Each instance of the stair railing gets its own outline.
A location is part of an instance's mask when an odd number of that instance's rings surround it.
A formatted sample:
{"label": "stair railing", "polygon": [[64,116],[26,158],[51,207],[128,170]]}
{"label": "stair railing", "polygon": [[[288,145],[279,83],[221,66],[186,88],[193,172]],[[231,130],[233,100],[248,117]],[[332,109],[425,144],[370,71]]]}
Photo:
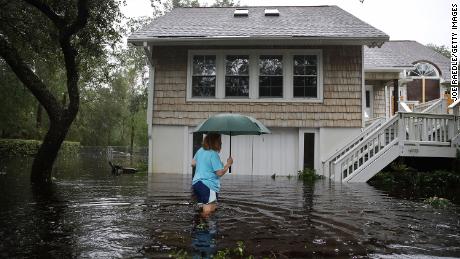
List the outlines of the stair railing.
{"label": "stair railing", "polygon": [[360,143],[364,138],[378,128],[385,122],[385,118],[381,117],[377,118],[368,126],[357,136],[352,140],[345,145],[335,151],[333,154],[329,155],[327,159],[322,162],[323,168],[323,175],[327,177],[331,178],[331,164],[356,145]]}
{"label": "stair railing", "polygon": [[349,149],[347,152],[331,163],[331,171],[332,172],[331,178],[339,182],[354,173],[368,161],[376,155],[397,143],[399,134],[399,126],[398,124],[400,115],[397,114],[365,137],[356,145]]}

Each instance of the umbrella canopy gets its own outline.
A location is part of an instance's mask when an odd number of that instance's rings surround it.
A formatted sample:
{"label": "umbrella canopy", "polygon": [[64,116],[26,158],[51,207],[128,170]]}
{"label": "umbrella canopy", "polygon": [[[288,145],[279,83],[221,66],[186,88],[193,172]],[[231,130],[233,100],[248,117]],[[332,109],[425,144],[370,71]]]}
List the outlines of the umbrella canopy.
{"label": "umbrella canopy", "polygon": [[[215,115],[209,118],[199,125],[196,128],[194,132],[207,134],[210,133],[215,133],[222,134],[230,136],[230,156],[231,154],[231,137],[239,135],[254,135],[271,134],[270,130],[264,126],[261,122],[251,117],[239,114],[231,113],[224,113]],[[229,169],[229,173],[231,173],[231,166]]]}
{"label": "umbrella canopy", "polygon": [[225,113],[223,114],[219,114],[212,116],[196,127],[194,132],[205,133],[216,133],[233,136],[242,135],[252,135],[271,134],[270,130],[264,126],[261,122],[251,117],[239,114],[231,113]]}

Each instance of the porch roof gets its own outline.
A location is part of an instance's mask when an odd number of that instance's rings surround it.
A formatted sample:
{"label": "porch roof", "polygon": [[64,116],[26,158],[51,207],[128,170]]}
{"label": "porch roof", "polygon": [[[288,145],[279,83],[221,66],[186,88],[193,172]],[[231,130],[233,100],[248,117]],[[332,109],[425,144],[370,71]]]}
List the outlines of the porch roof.
{"label": "porch roof", "polygon": [[[304,44],[345,44],[377,46],[390,39],[388,35],[364,22],[347,12],[336,6],[282,6],[270,7],[240,7],[248,10],[248,17],[234,17],[235,7],[225,7],[175,8],[170,12],[158,18],[140,30],[136,31],[128,38],[128,42],[138,45],[147,42],[152,45],[185,43],[194,42],[201,44],[210,41],[215,42],[219,41],[228,44],[237,41],[259,41],[263,44],[275,44],[282,41],[294,42]],[[279,9],[279,16],[264,16],[264,9]]]}

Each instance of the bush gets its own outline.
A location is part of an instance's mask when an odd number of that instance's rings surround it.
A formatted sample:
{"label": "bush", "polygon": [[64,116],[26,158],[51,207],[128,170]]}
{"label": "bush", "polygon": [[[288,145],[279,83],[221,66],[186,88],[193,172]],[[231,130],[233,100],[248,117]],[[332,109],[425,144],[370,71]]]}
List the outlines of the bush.
{"label": "bush", "polygon": [[[38,140],[13,139],[0,139],[0,156],[35,156],[42,142]],[[73,155],[78,153],[80,148],[80,142],[74,142],[64,141],[62,145],[61,144],[60,154],[69,155]]]}
{"label": "bush", "polygon": [[447,208],[453,204],[447,199],[443,198],[440,198],[435,196],[424,200],[424,204],[425,203],[429,204],[435,208],[439,208],[443,209]]}
{"label": "bush", "polygon": [[370,180],[371,185],[382,188],[389,191],[398,196],[402,196],[412,199],[435,197],[445,197],[455,203],[460,204],[460,189],[457,187],[460,186],[460,174],[454,171],[438,170],[433,171],[421,172],[407,166],[402,163],[393,163],[388,171],[384,171],[380,172]]}
{"label": "bush", "polygon": [[300,171],[298,171],[298,179],[305,181],[312,182],[318,179],[320,179],[323,177],[321,176],[316,174],[316,172],[314,169],[306,168],[304,170]]}

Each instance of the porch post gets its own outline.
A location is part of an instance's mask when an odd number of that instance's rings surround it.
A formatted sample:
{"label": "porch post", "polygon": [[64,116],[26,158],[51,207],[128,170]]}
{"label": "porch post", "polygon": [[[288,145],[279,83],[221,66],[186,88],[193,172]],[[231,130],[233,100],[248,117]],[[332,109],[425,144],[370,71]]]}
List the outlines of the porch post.
{"label": "porch post", "polygon": [[399,88],[398,79],[394,79],[393,82],[393,94],[394,98],[393,103],[393,109],[395,115],[399,110]]}

